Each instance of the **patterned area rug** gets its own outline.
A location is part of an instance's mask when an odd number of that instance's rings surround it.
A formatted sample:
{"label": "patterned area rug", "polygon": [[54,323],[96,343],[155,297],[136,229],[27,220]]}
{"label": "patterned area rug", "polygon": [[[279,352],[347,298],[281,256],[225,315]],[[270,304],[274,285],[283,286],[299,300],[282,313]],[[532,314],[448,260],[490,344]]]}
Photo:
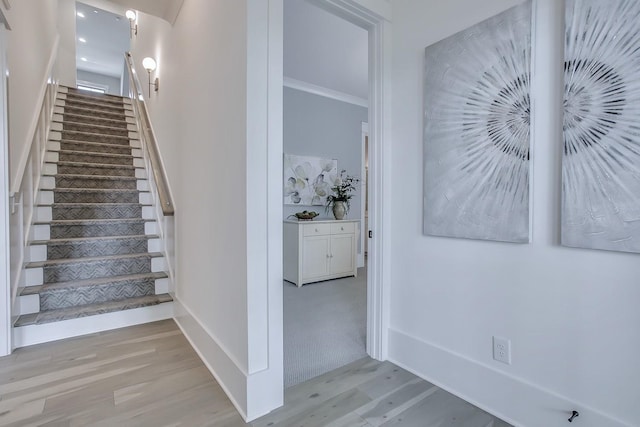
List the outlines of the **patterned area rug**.
{"label": "patterned area rug", "polygon": [[340,367],[366,356],[366,268],[359,268],[357,278],[347,278],[307,284],[299,288],[288,282],[284,281],[284,367],[285,387],[289,387]]}

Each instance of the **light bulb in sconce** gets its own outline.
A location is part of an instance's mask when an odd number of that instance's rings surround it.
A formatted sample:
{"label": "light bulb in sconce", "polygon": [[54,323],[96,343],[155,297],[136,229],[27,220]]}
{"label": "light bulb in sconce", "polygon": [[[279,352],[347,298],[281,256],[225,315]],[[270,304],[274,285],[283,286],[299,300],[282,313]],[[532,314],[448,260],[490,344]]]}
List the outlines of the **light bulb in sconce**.
{"label": "light bulb in sconce", "polygon": [[137,18],[137,13],[133,10],[127,10],[125,14],[126,18],[129,20],[130,24],[130,39],[131,37],[132,39],[135,34],[137,37],[138,28],[137,24],[134,24]]}
{"label": "light bulb in sconce", "polygon": [[151,72],[156,70],[157,64],[153,58],[149,57],[145,57],[142,62],[143,68],[148,71],[149,81],[149,98],[151,95],[151,87],[153,86],[156,93],[159,89],[159,80],[156,76],[152,84],[151,77]]}
{"label": "light bulb in sconce", "polygon": [[156,69],[157,65],[156,61],[153,58],[149,57],[145,57],[142,62],[143,68],[144,68],[149,72],[153,71]]}

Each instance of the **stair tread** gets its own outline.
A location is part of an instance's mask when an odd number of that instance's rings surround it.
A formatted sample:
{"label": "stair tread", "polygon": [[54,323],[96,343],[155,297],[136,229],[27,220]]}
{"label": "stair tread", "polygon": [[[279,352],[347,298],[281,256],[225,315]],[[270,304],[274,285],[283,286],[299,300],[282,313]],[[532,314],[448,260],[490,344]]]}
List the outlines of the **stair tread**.
{"label": "stair tread", "polygon": [[68,90],[65,94],[70,95],[68,94],[95,98],[99,99],[104,98],[111,98],[117,100],[123,100],[131,98],[118,95],[103,93],[99,93],[91,92],[75,87],[64,86],[60,85]]}
{"label": "stair tread", "polygon": [[135,189],[113,189],[91,188],[77,188],[61,187],[48,190],[45,191],[64,192],[75,192],[79,193],[96,192],[117,192],[130,193],[145,192]]}
{"label": "stair tread", "polygon": [[[65,119],[57,122],[66,125],[74,125],[90,127],[97,128],[101,130],[116,130],[121,132],[124,131],[131,132],[135,131],[130,131],[125,127],[121,127],[107,126],[102,124],[79,122],[74,121]],[[85,131],[80,131],[73,129],[69,129],[67,130],[63,129],[63,131],[67,132],[72,131],[83,132]],[[121,120],[120,123],[126,123],[126,120]]]}
{"label": "stair tread", "polygon": [[172,297],[168,294],[160,294],[107,302],[103,303],[83,305],[74,307],[44,311],[32,314],[20,316],[14,325],[16,327],[55,322],[63,320],[74,319],[99,314],[136,308],[164,303],[173,301]]}
{"label": "stair tread", "polygon": [[67,102],[76,102],[74,101],[89,102],[97,105],[112,106],[118,108],[123,105],[128,104],[124,102],[124,98],[116,99],[112,99],[90,96],[82,94],[74,93],[67,93],[64,99]]}
{"label": "stair tread", "polygon": [[29,242],[29,245],[41,245],[48,244],[52,245],[70,243],[76,243],[100,241],[125,240],[129,239],[133,240],[148,239],[146,240],[159,238],[159,235],[153,234],[135,234],[131,235],[124,235],[87,237],[60,238],[44,240],[33,240]]}
{"label": "stair tread", "polygon": [[71,174],[61,174],[43,174],[43,176],[50,176],[63,178],[82,179],[107,180],[128,181],[132,181],[145,180],[145,178],[140,178],[129,176],[120,176],[98,175],[93,175]]}
{"label": "stair tread", "polygon": [[79,162],[67,161],[60,161],[56,162],[47,162],[48,164],[62,166],[92,167],[98,168],[111,169],[141,169],[142,167],[131,165],[110,164],[106,163]]}
{"label": "stair tread", "polygon": [[132,254],[112,255],[92,257],[74,258],[40,261],[30,262],[25,264],[25,268],[38,268],[42,267],[60,265],[89,262],[94,261],[126,259],[141,258],[157,258],[165,256],[160,252],[145,252],[143,253]]}
{"label": "stair tread", "polygon": [[93,225],[98,225],[129,224],[152,222],[156,221],[155,219],[135,218],[120,218],[116,219],[84,219],[62,220],[57,220],[34,222],[34,225],[67,226],[80,225],[84,226]]}
{"label": "stair tread", "polygon": [[133,280],[150,279],[159,279],[168,278],[167,272],[152,272],[150,273],[142,273],[126,275],[112,276],[94,279],[88,279],[65,282],[58,282],[35,286],[28,286],[23,288],[20,295],[35,295],[50,290],[65,289],[78,288],[90,286],[96,286],[110,283]]}
{"label": "stair tread", "polygon": [[92,206],[99,207],[128,207],[141,206],[143,207],[148,206],[152,206],[151,204],[133,203],[89,203],[91,202],[83,203],[79,203],[63,203],[43,204],[36,205],[39,207],[65,207],[63,208],[86,207]]}
{"label": "stair tread", "polygon": [[82,144],[107,147],[120,148],[128,148],[133,149],[139,147],[134,147],[130,145],[122,144],[114,144],[102,142],[90,141],[79,140],[67,139],[63,139],[54,142],[59,142],[62,144]]}
{"label": "stair tread", "polygon": [[136,140],[139,138],[133,138],[128,136],[116,135],[98,133],[73,130],[63,130],[59,132],[87,135],[104,136],[111,138],[123,139],[128,140]]}
{"label": "stair tread", "polygon": [[[89,111],[102,114],[100,115],[110,115],[114,117],[119,117],[115,120],[121,120],[122,117],[126,117],[125,112],[124,114],[124,109],[120,111],[116,112],[112,112],[101,110],[85,107],[87,106],[72,105],[60,106],[58,107],[65,108],[72,108],[78,110]],[[63,112],[63,114],[68,114],[67,112]],[[91,117],[97,117],[96,115]],[[99,118],[105,118],[100,116]],[[90,104],[84,104],[87,105],[92,105]]]}
{"label": "stair tread", "polygon": [[[122,111],[123,113],[127,105],[123,103],[121,104],[117,104],[111,103],[111,105],[107,105],[98,103],[83,99],[61,99],[56,101],[56,105],[64,107],[70,106],[72,107],[77,105],[86,106],[101,107],[93,110],[102,111],[101,108],[105,108],[119,112]],[[58,105],[61,103],[58,101],[63,101],[65,105]]]}
{"label": "stair tread", "polygon": [[[70,113],[68,112],[60,115],[67,116],[71,116],[75,118],[94,120],[99,119],[108,122],[113,122],[121,124],[133,124],[126,121],[126,118],[113,119],[109,118],[86,115],[75,113]],[[65,122],[66,118],[61,121],[53,119],[58,122]],[[86,123],[80,122],[76,122],[84,124]]]}
{"label": "stair tread", "polygon": [[132,158],[139,158],[139,156],[136,156],[124,154],[114,154],[110,153],[92,152],[88,152],[77,150],[66,150],[62,149],[56,152],[60,153],[69,154],[87,155],[91,155],[101,157],[109,157]]}

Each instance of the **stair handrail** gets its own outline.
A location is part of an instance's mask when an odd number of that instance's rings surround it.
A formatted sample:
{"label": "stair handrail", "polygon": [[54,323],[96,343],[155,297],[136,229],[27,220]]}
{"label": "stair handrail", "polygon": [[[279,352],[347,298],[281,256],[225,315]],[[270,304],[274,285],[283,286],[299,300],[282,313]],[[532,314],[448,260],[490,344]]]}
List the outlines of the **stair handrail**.
{"label": "stair handrail", "polygon": [[144,141],[143,147],[148,153],[152,171],[157,189],[158,197],[161,205],[162,211],[165,216],[174,216],[174,207],[170,193],[167,176],[160,156],[156,139],[152,127],[150,117],[143,96],[141,86],[133,65],[133,60],[130,52],[125,52],[125,62],[129,76],[130,88],[136,96],[131,97],[132,101],[135,105],[135,110],[139,120],[142,134]]}

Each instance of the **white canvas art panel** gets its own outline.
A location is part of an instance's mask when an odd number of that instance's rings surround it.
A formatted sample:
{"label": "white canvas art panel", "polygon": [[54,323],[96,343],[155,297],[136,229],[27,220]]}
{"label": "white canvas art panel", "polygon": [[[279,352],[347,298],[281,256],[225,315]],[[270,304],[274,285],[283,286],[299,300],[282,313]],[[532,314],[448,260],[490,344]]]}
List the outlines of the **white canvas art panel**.
{"label": "white canvas art panel", "polygon": [[423,223],[424,233],[428,235],[525,243],[530,239],[529,179],[530,173],[530,125],[531,1],[525,2],[432,45],[425,48],[424,89],[424,171]]}
{"label": "white canvas art panel", "polygon": [[325,205],[327,200],[327,196],[331,194],[331,189],[337,177],[337,160],[314,157],[284,154],[284,205],[299,205],[306,206]]}
{"label": "white canvas art panel", "polygon": [[640,253],[640,3],[636,0],[567,0],[566,5],[566,25],[564,75],[565,83],[564,106],[564,144],[562,170],[562,244],[566,246]]}

